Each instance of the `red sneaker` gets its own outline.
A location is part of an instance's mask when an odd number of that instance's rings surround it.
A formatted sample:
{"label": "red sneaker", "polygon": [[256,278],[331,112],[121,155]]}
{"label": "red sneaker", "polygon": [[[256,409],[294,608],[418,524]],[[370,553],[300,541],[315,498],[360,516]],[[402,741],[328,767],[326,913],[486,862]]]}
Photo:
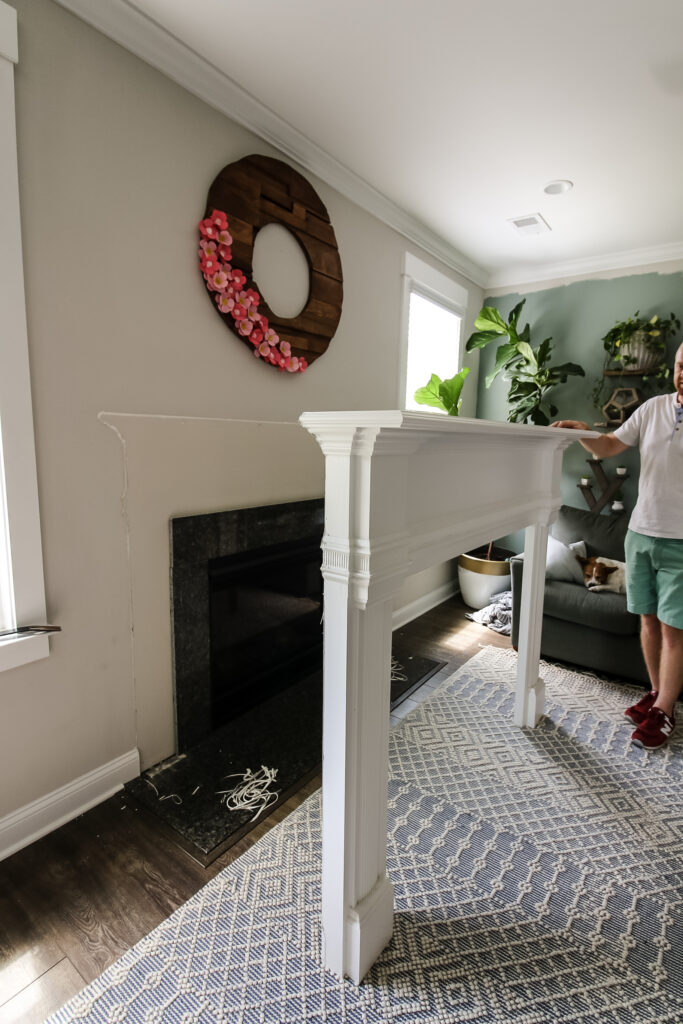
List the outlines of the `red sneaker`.
{"label": "red sneaker", "polygon": [[632,743],[646,750],[655,750],[665,745],[673,732],[675,727],[675,717],[667,714],[661,709],[653,706],[644,720],[633,733],[631,739]]}
{"label": "red sneaker", "polygon": [[632,721],[637,727],[643,722],[655,701],[657,697],[657,691],[651,691],[635,704],[625,710],[624,715]]}

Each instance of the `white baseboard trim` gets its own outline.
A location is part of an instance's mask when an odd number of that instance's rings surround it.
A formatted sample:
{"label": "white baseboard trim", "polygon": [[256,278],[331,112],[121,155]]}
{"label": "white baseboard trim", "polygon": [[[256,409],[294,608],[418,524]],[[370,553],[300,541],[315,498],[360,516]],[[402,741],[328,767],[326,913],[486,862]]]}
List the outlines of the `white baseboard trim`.
{"label": "white baseboard trim", "polygon": [[62,787],[0,819],[0,860],[4,859],[93,807],[120,790],[124,783],[140,775],[140,761],[138,749],[134,749],[121,756],[78,778]]}
{"label": "white baseboard trim", "polygon": [[392,618],[392,629],[395,630],[410,622],[421,615],[434,608],[459,592],[457,580],[453,579],[413,601],[399,608],[394,610]]}

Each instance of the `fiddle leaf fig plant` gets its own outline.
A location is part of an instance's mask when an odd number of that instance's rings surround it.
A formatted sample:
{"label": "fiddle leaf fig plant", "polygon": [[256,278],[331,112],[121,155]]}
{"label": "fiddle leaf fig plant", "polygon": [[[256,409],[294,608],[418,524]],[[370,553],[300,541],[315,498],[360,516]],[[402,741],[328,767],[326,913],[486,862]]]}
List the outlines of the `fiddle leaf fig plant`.
{"label": "fiddle leaf fig plant", "polygon": [[430,380],[426,385],[415,392],[414,396],[415,402],[437,408],[452,416],[458,416],[461,400],[461,392],[465,379],[469,372],[469,368],[465,367],[451,378],[443,380],[436,374],[432,374]]}
{"label": "fiddle leaf fig plant", "polygon": [[468,340],[466,346],[467,350],[481,349],[495,341],[503,343],[497,348],[494,368],[486,377],[486,388],[490,386],[502,371],[510,382],[508,393],[508,422],[529,422],[539,425],[548,425],[551,417],[557,414],[557,407],[548,400],[548,393],[559,384],[565,383],[569,376],[585,376],[583,368],[578,364],[569,362],[553,367],[548,365],[552,348],[552,338],[547,338],[536,348],[532,347],[529,323],[520,329],[519,319],[526,300],[524,299],[510,312],[507,323],[495,307],[484,306],[474,323],[475,331]]}

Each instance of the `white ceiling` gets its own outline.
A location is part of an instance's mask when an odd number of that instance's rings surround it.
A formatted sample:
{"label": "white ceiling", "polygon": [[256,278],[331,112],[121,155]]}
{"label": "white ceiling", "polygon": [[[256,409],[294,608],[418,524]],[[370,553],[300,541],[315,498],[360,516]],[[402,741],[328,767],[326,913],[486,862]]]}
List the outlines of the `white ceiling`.
{"label": "white ceiling", "polygon": [[[135,10],[138,22],[127,45],[137,52],[142,23],[169,44],[169,34],[182,43],[174,58],[202,58],[267,109],[270,139],[289,138],[289,153],[325,175],[324,162],[368,194],[378,191],[378,212],[384,197],[456,252],[453,259],[484,284],[512,284],[581,272],[683,258],[683,0],[478,0],[246,0],[58,0],[96,24],[96,8]],[[530,213],[541,213],[553,230],[543,235],[519,236],[507,220]],[[542,187],[557,177],[570,179],[576,187],[567,195],[547,196]]]}

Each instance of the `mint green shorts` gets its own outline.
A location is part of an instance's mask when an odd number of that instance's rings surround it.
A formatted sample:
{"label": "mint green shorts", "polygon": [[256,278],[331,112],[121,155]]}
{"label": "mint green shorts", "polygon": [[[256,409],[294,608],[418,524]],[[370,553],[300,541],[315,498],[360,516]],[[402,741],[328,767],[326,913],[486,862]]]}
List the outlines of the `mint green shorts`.
{"label": "mint green shorts", "polygon": [[627,603],[628,610],[636,614],[655,614],[662,623],[683,630],[683,539],[651,537],[628,530],[625,543]]}

